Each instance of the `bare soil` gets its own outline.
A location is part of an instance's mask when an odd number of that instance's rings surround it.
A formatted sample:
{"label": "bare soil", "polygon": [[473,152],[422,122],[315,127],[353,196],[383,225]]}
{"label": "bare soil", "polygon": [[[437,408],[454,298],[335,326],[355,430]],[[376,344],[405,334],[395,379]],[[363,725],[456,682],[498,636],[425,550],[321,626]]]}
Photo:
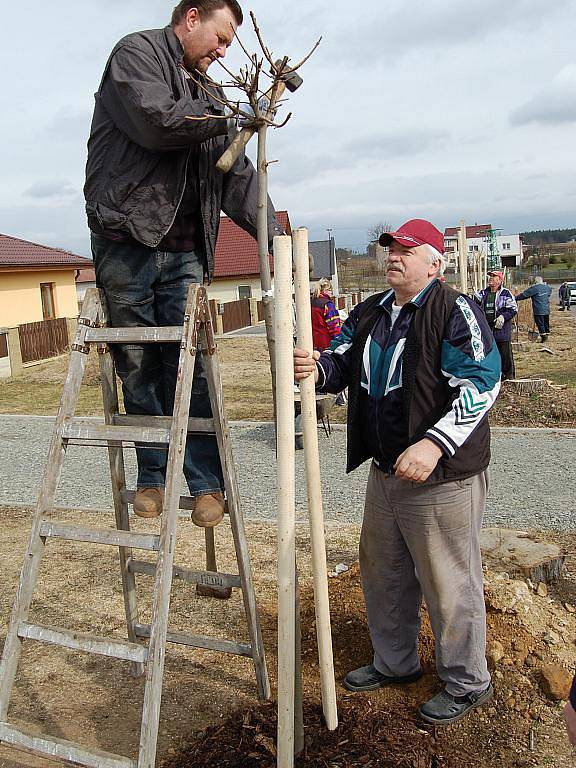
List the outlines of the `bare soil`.
{"label": "bare soil", "polygon": [[[503,596],[507,575],[486,573],[489,641],[499,640],[505,653],[494,669],[496,696],[491,703],[450,728],[431,728],[419,722],[414,714],[418,704],[442,688],[433,668],[434,640],[424,611],[420,650],[426,675],[411,686],[352,696],[338,685],[340,728],[329,734],[321,724],[313,600],[306,526],[298,526],[297,545],[302,588],[303,678],[307,748],[297,767],[393,766],[405,768],[549,766],[566,768],[572,758],[562,723],[560,704],[546,698],[540,686],[540,668],[552,660],[573,671],[576,616],[566,608],[576,604],[576,533],[550,537],[567,550],[567,574],[543,597],[531,590],[530,610],[507,608]],[[177,646],[168,646],[157,763],[167,768],[272,768],[275,764],[275,714],[273,704],[257,703],[251,660]],[[24,650],[11,711],[11,720],[35,724],[41,731],[108,751],[135,756],[137,749],[143,682],[131,677],[125,663],[28,642]],[[33,621],[106,635],[124,637],[124,618],[116,552],[112,549],[50,540],[33,606]],[[369,662],[371,654],[356,557],[358,525],[327,527],[328,568],[344,562],[350,570],[329,581],[336,676],[339,682],[348,670]],[[237,593],[227,602],[198,598],[188,585],[174,583],[170,627],[242,640],[247,637],[241,600]],[[273,691],[276,669],[276,534],[274,525],[248,522],[247,532]],[[0,596],[0,637],[4,637],[30,521],[28,511],[2,509],[0,552],[5,587]],[[176,562],[193,567],[202,567],[203,533],[185,521],[181,523]],[[0,768],[46,768],[54,763],[0,746]],[[234,560],[229,527],[225,524],[216,532],[220,568],[233,572]],[[68,520],[98,527],[113,524],[100,514],[67,513]],[[143,621],[148,618],[151,581],[140,576],[138,586]],[[153,532],[158,522],[136,520],[135,528]],[[558,643],[552,646],[543,639],[552,627],[557,629]]]}

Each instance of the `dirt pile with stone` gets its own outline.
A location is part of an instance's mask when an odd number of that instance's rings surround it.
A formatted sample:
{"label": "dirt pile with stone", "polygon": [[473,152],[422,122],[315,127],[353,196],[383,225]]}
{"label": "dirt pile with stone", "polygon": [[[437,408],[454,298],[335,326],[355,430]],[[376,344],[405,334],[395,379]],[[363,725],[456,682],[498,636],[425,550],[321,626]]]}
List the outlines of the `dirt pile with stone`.
{"label": "dirt pile with stone", "polygon": [[[319,689],[312,591],[302,590],[303,684],[305,704],[305,752],[296,761],[297,768],[354,768],[361,766],[415,768],[466,766],[509,768],[560,764],[558,754],[571,755],[561,720],[561,709],[567,696],[576,658],[576,607],[565,598],[574,592],[574,581],[562,577],[560,586],[534,582],[497,566],[485,569],[485,592],[488,632],[488,658],[495,685],[495,699],[451,727],[431,727],[417,720],[416,707],[442,688],[434,667],[434,640],[425,609],[420,634],[420,646],[424,675],[417,683],[404,687],[387,688],[366,694],[348,694],[339,686],[340,727],[332,734],[322,725]],[[265,704],[239,711],[201,734],[175,757],[163,765],[167,768],[271,768],[275,766],[276,717],[274,704]],[[329,581],[336,678],[340,681],[349,670],[369,662],[371,654],[357,563]]]}

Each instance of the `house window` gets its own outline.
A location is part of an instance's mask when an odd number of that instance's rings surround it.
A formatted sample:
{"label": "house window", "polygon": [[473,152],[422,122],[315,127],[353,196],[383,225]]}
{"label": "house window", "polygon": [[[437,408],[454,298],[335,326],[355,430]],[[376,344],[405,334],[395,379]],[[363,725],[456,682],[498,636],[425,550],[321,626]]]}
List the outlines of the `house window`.
{"label": "house window", "polygon": [[250,285],[238,285],[238,299],[250,299],[252,296],[252,289]]}
{"label": "house window", "polygon": [[511,248],[511,244],[509,243],[503,243],[502,246],[503,250],[510,250]]}
{"label": "house window", "polygon": [[45,320],[55,319],[56,317],[54,294],[54,283],[41,283],[40,287],[43,318]]}

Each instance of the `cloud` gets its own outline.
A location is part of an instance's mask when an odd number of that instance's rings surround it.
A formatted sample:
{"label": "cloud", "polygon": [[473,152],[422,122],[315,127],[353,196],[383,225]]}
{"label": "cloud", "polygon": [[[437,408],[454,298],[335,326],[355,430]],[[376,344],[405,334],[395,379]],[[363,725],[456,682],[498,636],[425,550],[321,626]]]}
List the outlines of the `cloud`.
{"label": "cloud", "polygon": [[388,134],[375,134],[367,136],[361,136],[345,144],[341,149],[346,156],[354,158],[354,163],[359,160],[382,160],[407,156],[411,156],[435,149],[447,144],[451,135],[446,131],[433,131],[423,132],[406,130]]}
{"label": "cloud", "polygon": [[494,35],[516,29],[530,31],[534,25],[558,13],[573,0],[555,0],[553,5],[537,0],[507,0],[506,4],[499,0],[485,0],[481,3],[464,3],[460,0],[439,0],[433,3],[428,2],[406,3],[398,1],[387,13],[382,11],[382,6],[378,5],[378,16],[367,19],[354,30],[348,29],[337,37],[341,57],[357,60],[358,51],[362,51],[362,61],[389,60],[390,54],[398,55],[415,50],[432,49],[446,49],[482,41]]}
{"label": "cloud", "polygon": [[47,181],[36,182],[24,192],[24,196],[36,199],[43,200],[68,198],[76,195],[78,191],[70,182],[63,180],[51,180]]}
{"label": "cloud", "polygon": [[92,105],[83,108],[67,105],[58,109],[48,123],[44,130],[43,136],[49,140],[66,141],[81,141],[84,145],[89,134],[92,112]]}
{"label": "cloud", "polygon": [[535,94],[531,99],[511,112],[510,117],[510,123],[514,126],[521,126],[536,123],[547,125],[558,125],[576,122],[576,63],[570,63],[558,72],[548,86]]}

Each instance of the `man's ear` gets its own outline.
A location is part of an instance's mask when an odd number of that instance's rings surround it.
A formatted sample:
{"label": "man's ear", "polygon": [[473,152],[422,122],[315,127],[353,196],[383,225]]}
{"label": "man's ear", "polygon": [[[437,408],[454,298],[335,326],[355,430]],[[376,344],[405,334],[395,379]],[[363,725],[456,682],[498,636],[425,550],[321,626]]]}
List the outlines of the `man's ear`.
{"label": "man's ear", "polygon": [[186,20],[187,28],[190,30],[199,23],[200,20],[198,10],[196,7],[191,7],[186,13]]}

